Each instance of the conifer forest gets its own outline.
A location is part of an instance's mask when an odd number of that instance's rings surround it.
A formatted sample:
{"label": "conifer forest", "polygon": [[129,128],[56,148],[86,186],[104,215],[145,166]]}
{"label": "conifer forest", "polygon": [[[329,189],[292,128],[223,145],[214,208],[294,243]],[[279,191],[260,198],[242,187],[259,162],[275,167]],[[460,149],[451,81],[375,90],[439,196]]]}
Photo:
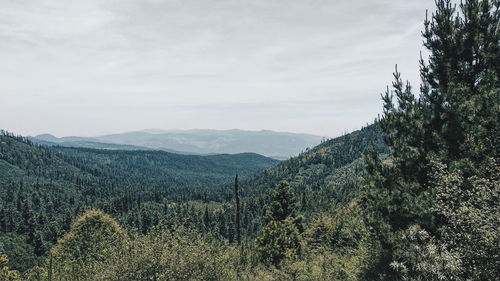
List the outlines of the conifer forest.
{"label": "conifer forest", "polygon": [[196,155],[154,150],[103,149],[40,144],[29,137],[5,130],[0,132],[0,281],[11,281],[260,280],[306,281],[339,280],[500,280],[500,0],[465,0],[457,4],[449,0],[436,0],[434,10],[422,13],[421,36],[423,44],[419,68],[420,81],[415,85],[407,81],[403,70],[395,66],[392,84],[380,95],[379,104],[381,114],[360,129],[329,139],[286,160],[281,161],[254,153]]}

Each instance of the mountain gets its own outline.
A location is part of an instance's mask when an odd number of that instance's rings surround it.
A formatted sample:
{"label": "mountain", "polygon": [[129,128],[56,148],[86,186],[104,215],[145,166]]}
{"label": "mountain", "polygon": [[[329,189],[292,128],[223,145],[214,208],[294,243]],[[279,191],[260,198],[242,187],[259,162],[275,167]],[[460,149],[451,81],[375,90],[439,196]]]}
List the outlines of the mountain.
{"label": "mountain", "polygon": [[[110,214],[126,227],[145,233],[160,222],[165,225],[182,225],[215,235],[218,239],[229,241],[234,238],[234,214],[232,182],[235,171],[241,176],[243,235],[250,238],[255,237],[262,226],[263,211],[269,202],[269,190],[282,180],[289,181],[301,201],[301,212],[309,223],[319,214],[344,206],[359,194],[359,188],[364,171],[363,154],[371,143],[382,155],[388,152],[378,125],[374,124],[357,131],[324,142],[288,160],[282,162],[253,153],[209,155],[182,155],[163,151],[123,150],[65,147],[61,143],[79,142],[74,139],[59,142],[57,138],[46,135],[37,140],[54,144],[50,146],[34,145],[30,139],[8,135],[0,135],[0,247],[0,252],[7,253],[13,262],[12,267],[23,271],[41,262],[49,249],[68,229],[72,218],[89,208],[98,208]],[[28,230],[23,225],[33,225]],[[161,135],[165,132],[153,132]]]}
{"label": "mountain", "polygon": [[361,129],[327,141],[290,159],[262,171],[242,182],[242,187],[246,196],[255,196],[261,194],[267,194],[267,190],[274,187],[281,181],[288,181],[291,185],[302,198],[303,208],[309,211],[325,211],[333,207],[346,204],[359,194],[359,190],[365,170],[364,163],[364,154],[371,145],[383,156],[389,154],[389,149],[384,142],[383,134],[378,124],[372,124]]}
{"label": "mountain", "polygon": [[94,138],[78,137],[64,137],[58,138],[50,134],[44,134],[33,137],[27,137],[33,142],[41,145],[50,146],[72,147],[77,148],[88,148],[110,150],[125,150],[134,151],[141,150],[145,151],[158,150],[179,154],[197,154],[195,153],[183,152],[170,149],[155,149],[150,147],[113,143],[100,141]]}
{"label": "mountain", "polygon": [[[276,164],[278,160],[253,153],[225,154],[211,155],[183,155],[163,151],[143,150],[132,151],[128,150],[117,150],[74,147],[67,147],[58,145],[45,147],[34,144],[30,139],[6,134],[0,134],[0,184],[4,183],[10,180],[39,181],[59,182],[72,186],[78,177],[82,176],[89,179],[88,185],[100,185],[104,189],[108,183],[103,184],[100,178],[120,184],[120,189],[132,188],[144,191],[160,184],[163,189],[168,188],[200,187],[211,188],[229,183],[236,172],[245,177]],[[99,179],[93,183],[91,178]],[[1,184],[0,189],[6,186]]]}
{"label": "mountain", "polygon": [[91,138],[81,137],[66,137],[58,138],[48,134],[39,135],[32,139],[36,142],[46,141],[44,142],[56,143],[62,146],[88,147],[93,148],[113,149],[102,144],[106,144],[127,145],[132,147],[120,147],[116,149],[137,150],[143,148],[168,151],[177,153],[192,154],[216,154],[227,153],[231,154],[240,153],[251,152],[263,155],[277,159],[287,159],[298,154],[307,148],[312,147],[320,143],[325,138],[320,136],[305,134],[288,133],[269,131],[217,130],[164,130],[153,129],[147,130],[117,134],[105,135]]}
{"label": "mountain", "polygon": [[42,141],[51,143],[55,143],[76,142],[99,142],[99,140],[95,138],[85,137],[81,137],[73,136],[63,137],[59,138],[51,134],[41,134],[34,137],[30,137],[36,141]]}
{"label": "mountain", "polygon": [[[124,145],[109,143],[98,142],[81,140],[82,141],[62,141],[58,140],[54,142],[55,141],[47,141],[36,138],[31,138],[32,141],[38,144],[48,146],[60,146],[64,147],[87,148],[101,149],[112,150],[154,150],[147,147],[136,146],[130,145]],[[176,151],[168,151],[174,153]]]}
{"label": "mountain", "polygon": [[171,153],[163,151],[141,151],[109,150],[86,148],[59,147],[48,148],[57,156],[76,166],[81,166],[86,168],[98,169],[100,173],[112,178],[118,184],[124,187],[135,185],[134,181],[141,184],[141,193],[147,189],[151,190],[157,187],[164,188],[185,186],[187,188],[203,187],[208,188],[220,187],[231,182],[232,178],[236,172],[245,177],[276,164],[277,160],[253,153],[205,155],[187,155]]}
{"label": "mountain", "polygon": [[[89,208],[99,208],[117,217],[122,217],[121,222],[139,227],[145,231],[155,224],[159,214],[151,212],[148,206],[152,204],[175,204],[179,202],[199,201],[206,202],[226,202],[232,198],[230,185],[236,172],[243,178],[277,163],[277,160],[253,153],[212,155],[207,156],[174,154],[162,151],[145,151],[103,150],[87,148],[72,148],[60,146],[42,146],[34,144],[30,139],[0,132],[0,253],[6,253],[11,259],[13,268],[24,271],[38,264],[44,259],[48,249],[67,231],[74,216]],[[175,210],[167,213],[170,221],[193,217],[190,209]],[[166,208],[170,205],[159,205]],[[213,228],[220,226],[214,223]]]}

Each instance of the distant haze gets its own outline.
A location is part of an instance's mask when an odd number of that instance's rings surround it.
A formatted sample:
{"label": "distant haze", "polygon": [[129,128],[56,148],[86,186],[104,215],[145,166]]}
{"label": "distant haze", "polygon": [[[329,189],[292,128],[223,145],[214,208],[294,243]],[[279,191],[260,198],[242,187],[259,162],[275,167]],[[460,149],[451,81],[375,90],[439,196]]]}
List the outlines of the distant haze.
{"label": "distant haze", "polygon": [[380,94],[391,81],[394,65],[398,64],[403,76],[415,83],[418,79],[418,62],[422,39],[420,35],[426,10],[434,7],[434,0],[337,0],[259,0],[245,1],[165,0],[96,0],[76,1],[58,0],[48,1],[0,0],[0,128],[26,135],[33,135],[49,132],[59,136],[75,135],[90,136],[138,130],[146,128],[179,129],[201,128],[288,131],[333,136],[358,128],[374,119],[382,110]]}
{"label": "distant haze", "polygon": [[146,150],[153,149],[179,153],[196,154],[215,154],[228,153],[233,154],[237,153],[252,152],[279,159],[286,159],[320,143],[325,137],[313,135],[288,133],[268,131],[216,130],[145,130],[118,134],[98,136],[92,138],[75,136],[59,138],[49,134],[36,135],[33,140],[39,143],[49,145],[59,145],[73,147],[81,147],[107,149],[136,150]]}

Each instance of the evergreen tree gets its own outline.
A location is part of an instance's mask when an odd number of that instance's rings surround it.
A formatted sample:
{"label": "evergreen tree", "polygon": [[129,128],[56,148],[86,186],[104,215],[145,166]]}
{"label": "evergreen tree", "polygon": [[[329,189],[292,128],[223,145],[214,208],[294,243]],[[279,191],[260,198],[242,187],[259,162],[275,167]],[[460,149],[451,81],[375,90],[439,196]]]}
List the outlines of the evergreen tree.
{"label": "evergreen tree", "polygon": [[474,280],[493,280],[500,275],[500,269],[498,265],[498,241],[500,241],[500,232],[498,228],[500,221],[500,165],[488,168],[488,177],[474,176],[467,178],[460,171],[447,171],[445,164],[434,163],[435,167],[432,179],[436,182],[436,199],[437,203],[434,209],[436,213],[444,218],[445,224],[441,227],[442,239],[447,245],[450,250],[460,255],[461,264],[466,275],[465,277]]}
{"label": "evergreen tree", "polygon": [[263,228],[261,233],[257,240],[257,249],[260,254],[260,258],[265,263],[280,266],[281,262],[286,258],[291,259],[297,258],[300,253],[301,245],[301,239],[300,234],[296,226],[289,218],[283,221],[271,221]]}
{"label": "evergreen tree", "polygon": [[240,205],[240,194],[238,180],[238,175],[236,174],[234,186],[235,202],[235,208],[236,214],[235,218],[236,222],[236,239],[239,246],[241,243],[241,223],[240,218],[241,214]]}
{"label": "evergreen tree", "polygon": [[[366,190],[362,200],[369,222],[378,235],[386,252],[385,258],[381,262],[382,270],[390,275],[388,264],[393,258],[396,237],[413,225],[420,225],[432,235],[440,236],[444,226],[450,223],[446,217],[435,212],[437,183],[432,179],[433,162],[441,163],[450,171],[456,171],[466,179],[474,176],[491,177],[491,167],[498,164],[498,142],[500,138],[500,98],[498,77],[500,67],[499,0],[468,0],[461,3],[459,9],[448,0],[437,0],[437,11],[430,18],[425,20],[424,45],[429,50],[429,58],[420,60],[420,74],[422,79],[419,96],[415,96],[409,83],[404,83],[396,67],[394,76],[393,91],[388,89],[383,97],[384,113],[379,123],[386,136],[386,141],[391,149],[391,157],[383,162],[374,150],[367,154],[366,159],[368,175],[366,179]],[[472,272],[464,272],[465,276],[472,276]],[[465,184],[462,191],[469,189]]]}
{"label": "evergreen tree", "polygon": [[289,217],[295,218],[297,216],[298,206],[298,201],[296,195],[294,191],[286,181],[282,181],[277,185],[276,189],[271,191],[271,200],[266,210],[266,214],[265,219],[268,221],[283,221]]}
{"label": "evergreen tree", "polygon": [[281,181],[271,193],[271,201],[267,207],[266,216],[267,224],[262,230],[257,240],[258,251],[263,262],[279,266],[285,258],[293,259],[299,256],[301,248],[301,239],[300,234],[303,230],[301,217],[297,216],[299,206],[295,193],[286,181]]}
{"label": "evergreen tree", "polygon": [[38,231],[35,231],[33,236],[33,240],[32,245],[33,243],[34,251],[35,255],[40,256],[44,255],[46,251],[45,246],[45,244],[41,235]]}

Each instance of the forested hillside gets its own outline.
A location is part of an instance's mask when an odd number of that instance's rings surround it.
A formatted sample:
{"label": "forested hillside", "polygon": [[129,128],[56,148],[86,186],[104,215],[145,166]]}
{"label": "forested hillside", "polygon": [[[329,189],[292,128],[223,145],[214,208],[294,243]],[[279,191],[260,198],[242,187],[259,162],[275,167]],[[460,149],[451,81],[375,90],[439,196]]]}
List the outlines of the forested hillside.
{"label": "forested hillside", "polygon": [[[11,257],[11,267],[23,271],[38,263],[53,243],[68,229],[72,219],[89,207],[96,207],[112,215],[125,227],[146,233],[155,225],[188,227],[215,237],[219,242],[233,242],[235,238],[235,229],[232,179],[237,171],[240,177],[242,192],[242,234],[245,241],[254,239],[263,225],[262,216],[269,199],[267,192],[282,180],[289,180],[302,200],[301,210],[308,213],[307,219],[311,220],[318,211],[325,212],[347,204],[359,191],[358,185],[363,175],[363,154],[372,143],[381,153],[388,153],[379,126],[375,124],[349,134],[327,141],[308,151],[261,172],[256,172],[279,162],[256,154],[214,155],[206,156],[182,155],[158,151],[120,151],[62,147],[58,146],[44,147],[34,145],[27,139],[6,134],[2,136],[2,162],[5,166],[2,170],[4,186],[1,221],[5,221],[4,236],[0,243],[0,249]],[[20,231],[20,224],[30,219],[41,221],[33,226],[35,234],[40,236],[38,246],[26,236],[32,235],[29,230]]]}
{"label": "forested hillside", "polygon": [[[181,155],[158,151],[118,151],[56,147],[47,148],[32,144],[28,139],[3,132],[0,139],[0,250],[11,257],[13,268],[23,271],[37,264],[61,235],[68,230],[71,222],[77,214],[90,207],[97,207],[109,213],[120,217],[122,222],[129,224],[144,232],[159,221],[159,217],[153,213],[158,207],[142,204],[164,204],[161,210],[175,206],[179,202],[199,201],[204,203],[213,202],[225,202],[232,198],[231,191],[227,187],[237,171],[244,177],[277,163],[276,160],[250,153],[244,154],[203,156]],[[193,217],[192,208],[177,212],[171,223]],[[206,209],[201,207],[200,212]]]}
{"label": "forested hillside", "polygon": [[[269,159],[254,155],[190,157],[146,151],[108,151],[57,147],[49,149],[32,145],[24,138],[9,136],[0,137],[1,200],[0,217],[0,280],[80,280],[301,280],[305,281],[342,280],[422,280],[497,280],[500,273],[498,248],[500,216],[500,89],[499,85],[500,63],[500,0],[468,0],[457,6],[446,0],[436,0],[436,10],[425,19],[422,33],[428,54],[420,60],[421,83],[417,93],[396,68],[393,85],[382,95],[383,113],[373,125],[328,141],[291,159],[259,172],[260,168],[272,164]],[[237,169],[240,177],[231,178]]]}
{"label": "forested hillside", "polygon": [[[54,142],[46,140],[40,137],[41,138],[30,137],[29,139],[35,143],[46,146],[58,146],[67,147],[90,148],[98,149],[119,150],[155,150],[150,148],[138,146],[128,145],[123,145],[110,143],[106,143],[94,141],[83,141],[85,140],[78,141],[74,141]],[[169,152],[176,152],[174,151],[166,151]]]}
{"label": "forested hillside", "polygon": [[[24,271],[38,263],[45,257],[52,244],[68,230],[74,217],[90,207],[96,207],[109,213],[130,230],[134,229],[145,234],[156,226],[185,227],[209,234],[220,243],[233,242],[236,229],[234,218],[233,193],[230,182],[237,170],[242,180],[242,234],[245,241],[249,241],[257,235],[263,224],[265,205],[269,202],[268,191],[282,180],[289,180],[302,199],[302,212],[309,214],[307,218],[312,219],[315,211],[328,211],[339,202],[342,207],[359,192],[357,186],[363,175],[362,153],[372,144],[382,153],[387,153],[379,126],[375,124],[349,134],[325,142],[311,150],[250,177],[254,172],[278,162],[255,154],[217,155],[205,156],[181,155],[157,151],[120,151],[59,147],[41,147],[33,144],[27,139],[6,134],[1,136],[2,190],[2,204],[0,221],[3,227],[0,249],[10,257],[12,268]],[[312,202],[322,197],[321,205]]]}
{"label": "forested hillside", "polygon": [[357,131],[326,141],[315,147],[299,155],[263,171],[243,182],[242,186],[245,196],[265,194],[268,189],[275,186],[281,181],[287,181],[301,199],[303,211],[312,212],[331,211],[342,205],[346,204],[359,194],[359,188],[365,172],[363,158],[365,153],[371,146],[382,155],[388,154],[389,148],[384,142],[383,133],[377,123],[365,127]]}

